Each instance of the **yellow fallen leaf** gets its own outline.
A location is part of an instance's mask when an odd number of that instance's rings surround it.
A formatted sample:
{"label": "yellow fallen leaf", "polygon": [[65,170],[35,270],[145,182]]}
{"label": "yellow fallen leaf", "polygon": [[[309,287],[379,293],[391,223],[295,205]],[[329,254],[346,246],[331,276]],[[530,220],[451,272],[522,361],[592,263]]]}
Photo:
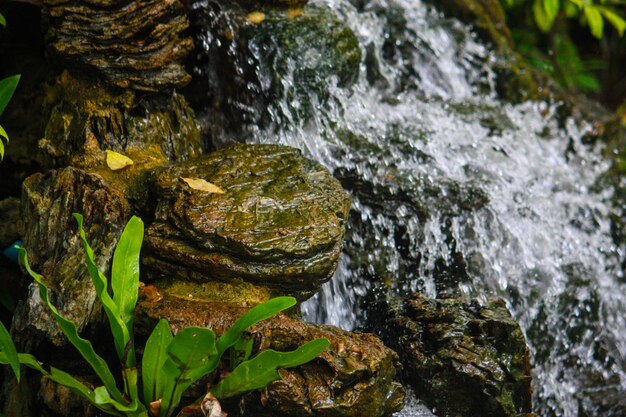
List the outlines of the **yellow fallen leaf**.
{"label": "yellow fallen leaf", "polygon": [[119,153],[110,150],[106,150],[106,162],[109,168],[114,171],[122,169],[130,165],[133,165],[133,160]]}
{"label": "yellow fallen leaf", "polygon": [[265,19],[265,14],[262,12],[256,11],[249,13],[246,17],[246,19],[252,24],[258,24],[264,21]]}
{"label": "yellow fallen leaf", "polygon": [[222,194],[226,193],[219,187],[203,179],[195,178],[181,178],[184,182],[188,184],[189,187],[195,190],[202,191],[210,193],[218,194]]}
{"label": "yellow fallen leaf", "polygon": [[291,8],[286,11],[286,13],[287,17],[291,19],[302,16],[304,13],[302,9],[300,8]]}

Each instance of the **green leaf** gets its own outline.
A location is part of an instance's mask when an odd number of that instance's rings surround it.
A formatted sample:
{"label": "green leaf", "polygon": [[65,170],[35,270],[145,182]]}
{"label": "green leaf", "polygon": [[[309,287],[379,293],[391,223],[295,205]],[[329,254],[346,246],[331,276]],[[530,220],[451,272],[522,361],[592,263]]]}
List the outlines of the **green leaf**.
{"label": "green leaf", "polygon": [[20,364],[17,351],[10,335],[10,334],[1,321],[0,323],[0,351],[4,354],[7,359],[7,361],[16,377],[18,383],[20,379]]}
{"label": "green leaf", "polygon": [[118,415],[127,417],[134,416],[147,415],[145,408],[136,398],[128,405],[121,403],[111,398],[111,397],[105,386],[95,388],[94,393],[94,405],[100,408],[110,414]]}
{"label": "green leaf", "polygon": [[93,249],[90,246],[86,238],[85,232],[83,228],[83,216],[77,213],[72,214],[78,223],[79,233],[87,255],[87,267],[96,291],[97,296],[101,302],[108,318],[109,323],[114,339],[114,343],[118,357],[125,363],[126,351],[127,346],[130,341],[130,333],[124,322],[122,321],[118,307],[108,293],[108,282],[105,276],[99,270],[95,262]]}
{"label": "green leaf", "polygon": [[251,355],[254,344],[254,339],[251,337],[242,337],[230,348],[230,370],[234,369],[241,363],[249,359]]}
{"label": "green leaf", "polygon": [[550,19],[544,8],[543,0],[534,0],[533,7],[533,13],[535,21],[539,29],[544,33],[549,31],[553,25],[554,19]]}
{"label": "green leaf", "polygon": [[554,22],[558,14],[560,6],[560,4],[559,0],[543,0],[543,6],[546,13],[546,17],[551,21]]}
{"label": "green leaf", "polygon": [[173,338],[167,319],[161,319],[152,332],[146,343],[142,360],[142,374],[144,401],[147,403],[157,400],[163,396],[164,387],[166,380],[166,376],[163,372],[163,367],[167,357],[167,350]]}
{"label": "green leaf", "polygon": [[74,345],[81,355],[90,365],[114,398],[118,401],[122,402],[122,395],[116,385],[115,379],[106,363],[95,351],[91,343],[87,340],[80,337],[75,324],[61,316],[56,308],[50,301],[48,289],[43,282],[42,277],[31,269],[28,262],[26,250],[23,248],[20,249],[20,262],[24,267],[32,278],[36,281],[39,287],[40,297],[48,307],[53,317],[70,342]]}
{"label": "green leaf", "polygon": [[247,391],[264,387],[268,384],[275,380],[280,379],[278,368],[287,368],[297,366],[308,362],[315,358],[331,344],[327,339],[321,338],[308,342],[292,352],[279,352],[272,350],[267,350],[262,352],[254,358],[239,365],[236,369],[213,388],[210,392],[219,399],[227,398],[241,394]]}
{"label": "green leaf", "polygon": [[205,368],[209,358],[216,355],[215,334],[210,329],[195,327],[190,327],[179,331],[169,345],[167,351],[167,358],[162,368],[166,378],[162,400],[160,417],[168,417],[173,410],[179,403],[183,393],[192,383],[205,374],[198,373],[197,370]]}
{"label": "green leaf", "polygon": [[600,11],[600,12],[611,24],[618,32],[619,36],[623,36],[626,29],[626,20],[616,12],[608,7],[596,6],[596,9]]}
{"label": "green leaf", "polygon": [[[140,218],[133,216],[127,224],[120,238],[114,253],[111,276],[111,285],[113,292],[113,301],[119,312],[120,319],[124,324],[129,334],[129,339],[132,339],[132,332],[135,306],[137,302],[139,282],[139,258],[144,232],[144,224]],[[130,350],[126,363],[127,367],[135,367],[134,350]]]}
{"label": "green leaf", "polygon": [[0,161],[3,160],[4,156],[4,150],[5,152],[4,144],[2,138],[4,138],[7,142],[8,144],[9,140],[8,136],[7,134],[3,127],[0,124]]}
{"label": "green leaf", "polygon": [[6,20],[4,16],[0,13],[0,25],[4,27],[6,27]]}
{"label": "green leaf", "polygon": [[584,13],[588,23],[591,32],[594,37],[601,39],[603,35],[604,25],[602,16],[600,12],[594,7],[587,4],[584,8]]}
{"label": "green leaf", "polygon": [[217,366],[224,352],[238,341],[241,336],[248,328],[261,321],[269,318],[284,310],[293,306],[297,303],[296,299],[292,297],[276,297],[256,306],[248,311],[229,328],[217,341],[217,355],[208,363],[206,367],[198,370],[199,376],[200,377],[214,370]]}
{"label": "green leaf", "polygon": [[20,79],[20,75],[14,75],[0,80],[0,115],[1,115],[12,97],[15,90]]}

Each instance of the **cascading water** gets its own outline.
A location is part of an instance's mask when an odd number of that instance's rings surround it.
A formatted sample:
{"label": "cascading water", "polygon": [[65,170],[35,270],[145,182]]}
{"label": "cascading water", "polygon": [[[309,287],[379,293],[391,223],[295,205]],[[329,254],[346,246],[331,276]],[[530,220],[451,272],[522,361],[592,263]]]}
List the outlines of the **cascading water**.
{"label": "cascading water", "polygon": [[[298,63],[287,57],[282,68],[253,65],[255,61],[240,62],[232,48],[232,58],[242,75],[250,65],[258,80],[256,93],[263,94],[273,71],[281,71],[281,97],[261,109],[246,103],[230,103],[248,116],[236,132],[250,142],[281,143],[297,147],[332,170],[353,196],[352,216],[347,227],[346,249],[334,279],[302,308],[306,318],[350,329],[359,328],[368,320],[366,304],[372,297],[423,291],[432,297],[461,293],[484,299],[489,294],[501,295],[526,333],[532,353],[536,412],[542,416],[623,415],[626,409],[626,283],[622,263],[626,254],[624,242],[614,242],[610,235],[611,189],[594,187],[609,164],[582,141],[589,127],[583,122],[556,116],[558,106],[535,101],[514,105],[500,101],[495,90],[495,75],[490,68],[497,59],[466,26],[417,0],[373,1],[356,7],[345,0],[311,1],[336,13],[356,33],[363,55],[358,82],[347,90],[336,76],[321,80],[328,88],[323,94],[312,90],[294,93],[300,87],[294,77],[297,65],[318,65],[319,54],[304,43]],[[215,9],[210,1],[197,0],[191,7],[206,15],[206,30],[199,36],[209,60],[197,72],[215,87],[217,66],[210,58],[213,49],[221,46],[210,30],[216,21],[228,25],[228,16]],[[429,415],[419,403],[408,406],[401,416]],[[268,52],[251,42],[248,53],[261,56]],[[216,143],[228,142],[229,134],[222,131]],[[309,117],[302,117],[302,108],[311,107]]]}

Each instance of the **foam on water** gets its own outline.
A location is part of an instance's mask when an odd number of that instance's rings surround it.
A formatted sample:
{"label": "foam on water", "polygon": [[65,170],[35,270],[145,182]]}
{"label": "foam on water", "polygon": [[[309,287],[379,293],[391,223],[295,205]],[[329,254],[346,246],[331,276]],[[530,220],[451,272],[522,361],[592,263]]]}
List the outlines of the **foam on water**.
{"label": "foam on water", "polygon": [[[625,247],[616,246],[610,235],[611,189],[594,189],[599,176],[609,167],[596,150],[581,142],[589,127],[583,122],[556,118],[556,105],[532,102],[515,105],[500,102],[495,92],[493,71],[488,68],[496,58],[462,23],[444,17],[418,0],[377,1],[357,9],[344,0],[312,1],[333,8],[356,33],[363,51],[375,59],[380,82],[367,81],[368,65],[362,64],[360,81],[350,91],[331,86],[331,100],[322,104],[311,91],[311,100],[317,104],[312,119],[304,123],[289,114],[298,103],[283,101],[269,109],[277,124],[265,129],[249,125],[250,141],[294,145],[341,177],[358,178],[368,189],[387,188],[393,197],[402,192],[413,197],[392,201],[371,201],[363,190],[347,186],[353,194],[352,216],[348,225],[346,251],[333,280],[302,307],[305,318],[350,329],[360,326],[367,314],[362,301],[379,286],[388,285],[402,295],[419,289],[434,297],[441,291],[442,270],[453,271],[461,253],[465,278],[453,282],[459,292],[482,298],[491,293],[502,296],[526,333],[533,355],[536,412],[546,416],[596,415],[601,410],[613,416],[626,408],[626,283],[620,265]],[[394,5],[406,18],[403,35],[413,47],[391,60],[382,58],[386,21],[378,11]],[[444,202],[455,200],[463,193],[485,199],[473,209],[448,208]],[[416,401],[410,401],[399,417],[428,416],[430,412]],[[432,202],[425,217],[414,202]],[[287,88],[293,82],[288,73],[281,78]],[[391,285],[384,277],[394,277]]]}

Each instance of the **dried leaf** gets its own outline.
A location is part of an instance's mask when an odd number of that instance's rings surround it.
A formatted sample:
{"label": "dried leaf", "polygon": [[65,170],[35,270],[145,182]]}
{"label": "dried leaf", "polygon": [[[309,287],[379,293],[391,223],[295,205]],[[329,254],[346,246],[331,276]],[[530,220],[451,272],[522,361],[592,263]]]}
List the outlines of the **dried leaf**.
{"label": "dried leaf", "polygon": [[246,17],[249,23],[254,24],[254,25],[259,24],[264,21],[266,16],[263,12],[256,11],[248,14]]}
{"label": "dried leaf", "polygon": [[189,187],[195,190],[202,191],[210,193],[218,194],[222,194],[226,193],[219,187],[205,180],[197,178],[181,178]]}
{"label": "dried leaf", "polygon": [[203,413],[205,417],[227,417],[227,413],[223,412],[220,404],[217,398],[210,392],[206,394],[201,403],[201,408]]}
{"label": "dried leaf", "polygon": [[110,150],[106,150],[106,161],[109,168],[114,171],[122,169],[130,165],[133,165],[133,160],[119,153]]}
{"label": "dried leaf", "polygon": [[150,411],[154,416],[158,416],[160,412],[161,404],[162,400],[160,399],[155,401],[150,402],[149,407]]}

